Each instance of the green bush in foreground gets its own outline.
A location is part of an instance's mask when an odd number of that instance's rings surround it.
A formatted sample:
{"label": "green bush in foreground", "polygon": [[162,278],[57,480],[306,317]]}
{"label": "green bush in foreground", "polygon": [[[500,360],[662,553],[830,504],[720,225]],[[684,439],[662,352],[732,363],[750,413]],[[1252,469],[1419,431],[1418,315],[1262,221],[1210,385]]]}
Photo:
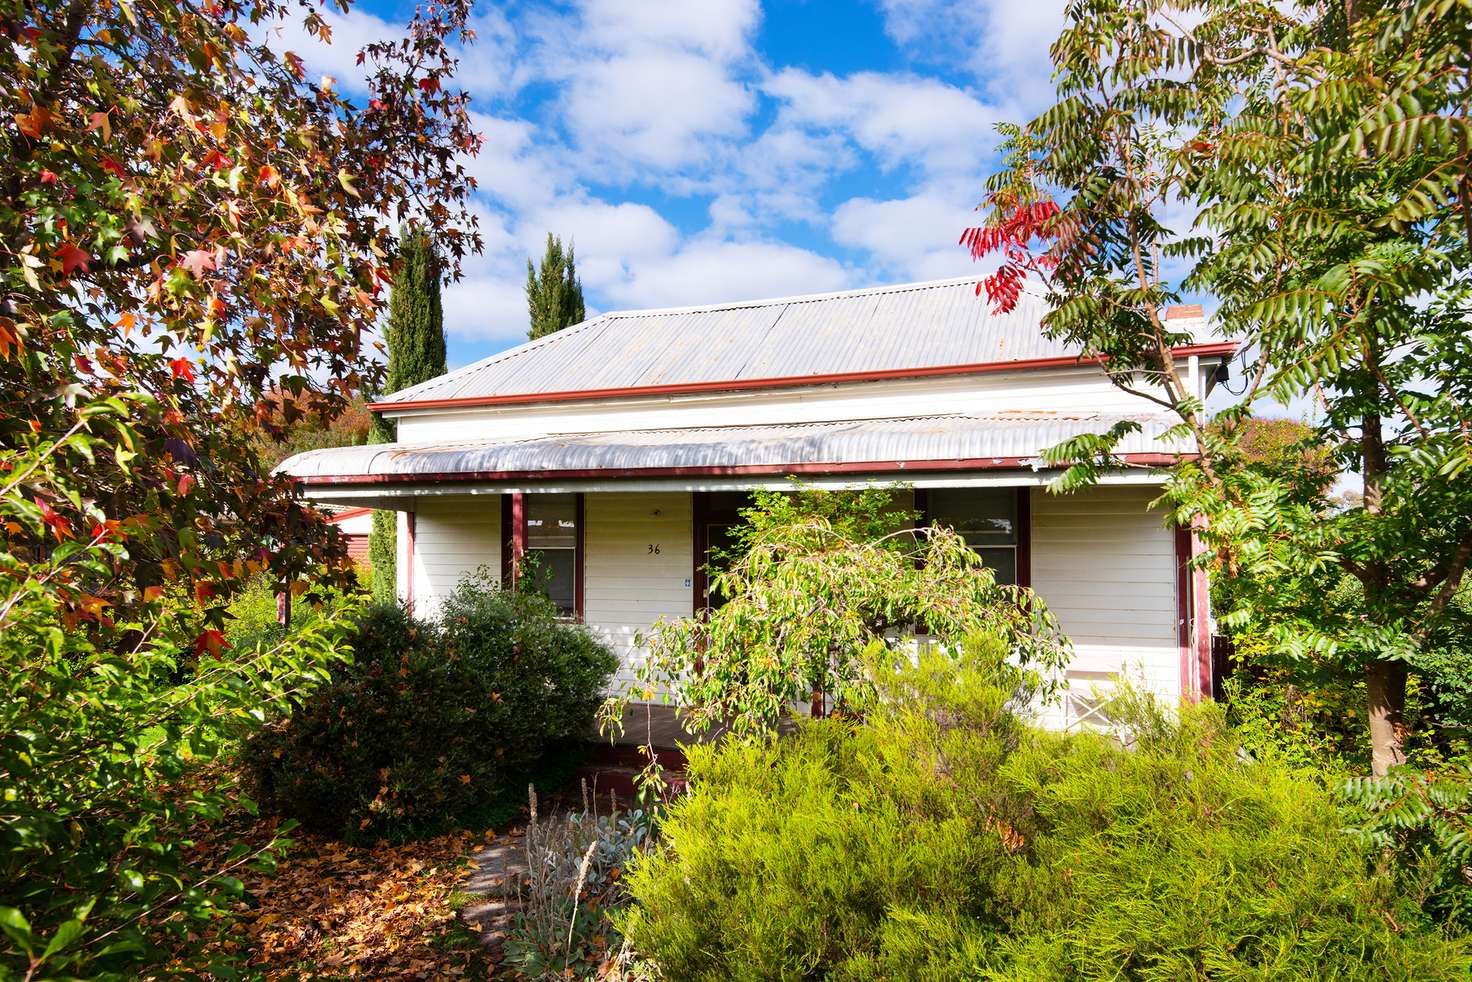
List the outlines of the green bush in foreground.
{"label": "green bush in foreground", "polygon": [[[195,849],[221,819],[251,813],[255,806],[239,793],[231,769],[215,765],[269,714],[286,711],[341,661],[351,604],[260,647],[231,647],[203,612],[169,591],[126,598],[116,571],[131,569],[136,539],[95,510],[75,525],[40,504],[78,500],[66,483],[71,457],[101,439],[75,435],[0,455],[9,483],[0,488],[0,627],[0,979],[130,979],[174,950],[192,958],[200,927],[229,917],[243,891],[242,876],[272,868],[286,843],[287,826],[268,842],[219,851]],[[230,966],[199,960],[189,966],[197,977],[229,978]],[[123,419],[126,406],[115,400],[81,410],[94,420],[107,412]]]}
{"label": "green bush in foreground", "polygon": [[431,833],[472,817],[515,785],[551,750],[588,730],[617,659],[582,627],[559,622],[552,603],[537,594],[502,592],[467,580],[445,602],[436,621],[416,620],[397,607],[373,607],[360,622],[352,665],[334,673],[333,681],[290,717],[278,721],[248,744],[245,757],[257,797],[264,808],[299,820],[309,830],[355,838]]}
{"label": "green bush in foreground", "polygon": [[1325,793],[1284,768],[1246,760],[1215,708],[1184,709],[1176,720],[1144,704],[1130,708],[1134,737],[1128,750],[1102,734],[1055,734],[1029,726],[1011,712],[1015,674],[996,653],[981,649],[954,666],[928,656],[917,669],[880,674],[879,699],[863,722],[835,719],[809,723],[788,739],[691,748],[691,792],[674,804],[661,827],[662,846],[635,863],[627,884],[637,903],[621,924],[636,949],[656,960],[670,980],[732,978],[1101,980],[1464,979],[1469,962],[1465,942],[1445,938],[1383,878],[1374,876]]}

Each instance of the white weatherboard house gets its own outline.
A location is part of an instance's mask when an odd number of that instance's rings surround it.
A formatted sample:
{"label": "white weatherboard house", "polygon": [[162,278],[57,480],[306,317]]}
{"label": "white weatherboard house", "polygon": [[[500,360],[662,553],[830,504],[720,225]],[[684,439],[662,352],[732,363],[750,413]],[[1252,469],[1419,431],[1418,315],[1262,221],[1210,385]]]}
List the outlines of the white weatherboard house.
{"label": "white weatherboard house", "polygon": [[[1089,713],[1088,693],[1123,673],[1171,701],[1210,691],[1210,649],[1205,575],[1187,568],[1196,542],[1189,530],[1168,528],[1148,504],[1158,494],[1164,466],[1192,448],[1162,437],[1172,423],[1158,405],[1115,387],[1100,368],[1039,330],[1045,302],[1029,293],[1009,315],[995,315],[968,278],[799,297],[684,308],[608,313],[395,394],[373,408],[396,420],[398,443],[305,452],[283,464],[313,500],[399,512],[399,593],[421,612],[430,612],[463,576],[483,566],[507,570],[514,555],[535,554],[561,607],[607,640],[630,667],[641,655],[634,639],[663,616],[689,615],[706,605],[703,570],[709,546],[722,540],[750,488],[789,488],[793,476],[814,487],[845,488],[903,483],[924,518],[962,530],[1000,577],[1033,587],[1052,608],[1077,649],[1062,724]],[[1105,477],[1102,485],[1071,495],[1047,494],[1039,452],[1073,435],[1103,431],[1126,417],[1143,424],[1120,448],[1130,467]],[[1177,351],[1199,396],[1222,377],[1235,346],[1207,339],[1199,307],[1169,310],[1173,325],[1200,340]]]}

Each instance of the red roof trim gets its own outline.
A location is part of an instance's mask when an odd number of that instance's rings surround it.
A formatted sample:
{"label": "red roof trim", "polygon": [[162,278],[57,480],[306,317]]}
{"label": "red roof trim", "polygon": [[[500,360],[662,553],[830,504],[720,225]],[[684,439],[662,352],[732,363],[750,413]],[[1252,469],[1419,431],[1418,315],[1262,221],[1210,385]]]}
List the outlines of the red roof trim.
{"label": "red roof trim", "polygon": [[[695,394],[714,392],[799,387],[818,385],[992,373],[1016,370],[1032,370],[1102,364],[1103,358],[1055,357],[929,367],[752,379],[729,380],[568,391],[370,403],[369,410],[390,412],[407,409],[433,409],[579,401],[646,396]],[[1202,356],[1231,356],[1239,347],[1234,341],[1177,347],[1172,351],[1177,357]]]}
{"label": "red roof trim", "polygon": [[356,517],[366,514],[371,513],[374,509],[363,507],[358,508],[349,508],[337,513],[326,516],[326,520],[328,524],[337,524]]}
{"label": "red roof trim", "polygon": [[[860,462],[735,465],[545,470],[374,474],[364,475],[313,475],[296,478],[306,486],[428,484],[569,479],[624,479],[672,477],[770,476],[866,473],[891,473],[895,474],[1030,469],[1033,457],[993,457],[932,460],[897,460]],[[1121,455],[1125,463],[1133,466],[1160,467],[1171,466],[1183,457],[1194,456],[1165,453],[1134,453]]]}

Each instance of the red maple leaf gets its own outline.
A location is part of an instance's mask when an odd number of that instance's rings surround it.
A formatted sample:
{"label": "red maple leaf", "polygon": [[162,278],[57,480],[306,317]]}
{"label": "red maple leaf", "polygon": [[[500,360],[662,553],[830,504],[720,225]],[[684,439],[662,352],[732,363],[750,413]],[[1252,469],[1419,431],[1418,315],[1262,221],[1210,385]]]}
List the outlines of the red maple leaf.
{"label": "red maple leaf", "polygon": [[126,173],[121,165],[116,161],[109,157],[103,157],[99,165],[104,169],[116,175],[120,179],[126,178]]}
{"label": "red maple leaf", "polygon": [[172,360],[168,363],[171,373],[174,378],[182,378],[187,382],[192,384],[195,380],[192,362],[188,358],[181,357]]}
{"label": "red maple leaf", "polygon": [[125,538],[121,528],[121,522],[115,519],[106,519],[101,522],[94,524],[91,535],[93,542],[121,541]]}
{"label": "red maple leaf", "polygon": [[206,156],[201,163],[201,169],[207,168],[211,168],[217,171],[228,169],[231,165],[230,159],[219,150],[215,149]]}
{"label": "red maple leaf", "polygon": [[49,186],[53,186],[57,184],[59,180],[58,174],[48,169],[43,169],[40,173],[40,179],[42,183]]}
{"label": "red maple leaf", "polygon": [[439,90],[440,84],[438,78],[434,76],[430,76],[418,81],[418,88],[425,93],[433,93]]}
{"label": "red maple leaf", "polygon": [[61,261],[64,275],[71,275],[79,268],[84,272],[90,272],[89,264],[92,257],[86,251],[68,241],[63,243],[54,251],[53,256]]}
{"label": "red maple leaf", "polygon": [[197,657],[206,653],[212,656],[217,656],[231,645],[220,630],[210,629],[201,633],[195,641],[194,646],[194,652]]}
{"label": "red maple leaf", "polygon": [[186,473],[181,475],[177,483],[177,491],[180,496],[187,496],[195,484],[196,480],[193,475]]}
{"label": "red maple leaf", "polygon": [[68,519],[57,512],[43,499],[38,497],[33,500],[40,510],[42,520],[52,531],[58,542],[72,537],[71,525]]}

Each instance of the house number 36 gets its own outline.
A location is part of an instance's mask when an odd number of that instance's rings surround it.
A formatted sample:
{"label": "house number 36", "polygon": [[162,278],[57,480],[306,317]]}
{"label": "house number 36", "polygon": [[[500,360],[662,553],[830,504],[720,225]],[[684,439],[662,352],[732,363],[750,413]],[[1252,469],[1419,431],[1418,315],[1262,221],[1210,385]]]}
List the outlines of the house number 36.
{"label": "house number 36", "polygon": [[659,544],[650,543],[647,547],[647,554],[653,555],[657,555],[661,554],[661,548]]}

